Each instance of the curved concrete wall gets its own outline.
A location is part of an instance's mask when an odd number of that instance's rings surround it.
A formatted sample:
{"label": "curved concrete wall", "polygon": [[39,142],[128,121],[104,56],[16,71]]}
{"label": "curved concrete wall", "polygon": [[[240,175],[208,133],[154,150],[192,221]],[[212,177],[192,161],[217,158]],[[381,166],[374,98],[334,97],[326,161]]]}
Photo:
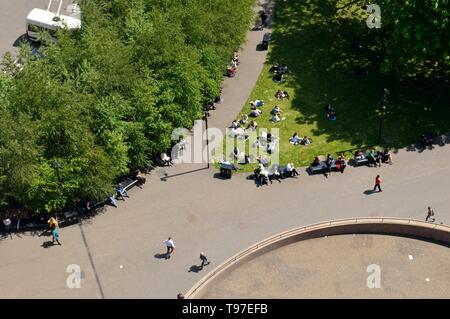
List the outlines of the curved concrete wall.
{"label": "curved concrete wall", "polygon": [[292,229],[275,235],[253,245],[228,259],[204,277],[186,293],[185,298],[193,299],[197,296],[199,292],[220,275],[229,272],[243,264],[267,252],[292,243],[299,241],[326,236],[349,234],[378,234],[403,236],[432,241],[450,247],[450,227],[417,220],[394,218],[354,218],[350,219],[335,220]]}

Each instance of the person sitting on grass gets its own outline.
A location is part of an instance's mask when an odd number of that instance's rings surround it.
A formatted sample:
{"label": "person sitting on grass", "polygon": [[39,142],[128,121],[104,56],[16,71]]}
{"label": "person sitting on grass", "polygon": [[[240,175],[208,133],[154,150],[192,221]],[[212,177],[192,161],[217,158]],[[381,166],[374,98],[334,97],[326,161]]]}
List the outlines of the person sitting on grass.
{"label": "person sitting on grass", "polygon": [[262,114],[262,110],[258,109],[257,108],[256,106],[252,106],[252,109],[251,114],[253,117],[257,117]]}
{"label": "person sitting on grass", "polygon": [[272,116],[273,115],[277,114],[281,114],[282,112],[282,111],[279,106],[275,106],[271,111]]}
{"label": "person sitting on grass", "polygon": [[261,100],[254,100],[256,101],[251,101],[250,104],[251,106],[260,107],[264,105],[264,102]]}
{"label": "person sitting on grass", "polygon": [[281,99],[285,98],[289,99],[289,95],[287,91],[283,91],[280,89],[279,88],[275,94],[275,97],[279,100],[283,100]]}
{"label": "person sitting on grass", "polygon": [[272,154],[275,150],[276,146],[276,141],[272,141],[268,144],[267,149],[268,154]]}
{"label": "person sitting on grass", "polygon": [[271,121],[274,123],[276,123],[282,120],[280,118],[278,115],[279,114],[275,114],[273,115],[272,116]]}
{"label": "person sitting on grass", "polygon": [[306,136],[304,136],[304,138],[302,140],[302,144],[307,145],[311,144],[312,143],[312,139],[311,139]]}
{"label": "person sitting on grass", "polygon": [[251,121],[249,125],[248,124],[247,129],[256,130],[256,129],[258,126],[258,125],[256,121]]}
{"label": "person sitting on grass", "polygon": [[248,122],[249,118],[247,114],[244,113],[244,115],[243,113],[240,121],[240,124],[244,125]]}
{"label": "person sitting on grass", "polygon": [[292,137],[291,137],[289,141],[290,141],[291,144],[296,145],[300,144],[302,142],[302,138],[297,135],[299,134],[295,133],[294,133]]}
{"label": "person sitting on grass", "polygon": [[269,161],[265,155],[260,155],[257,159],[259,163],[263,165],[264,167],[268,165],[269,165]]}
{"label": "person sitting on grass", "polygon": [[239,149],[236,147],[234,147],[233,154],[235,160],[239,159],[241,153]]}
{"label": "person sitting on grass", "polygon": [[231,127],[232,128],[238,128],[240,126],[237,120],[233,120]]}

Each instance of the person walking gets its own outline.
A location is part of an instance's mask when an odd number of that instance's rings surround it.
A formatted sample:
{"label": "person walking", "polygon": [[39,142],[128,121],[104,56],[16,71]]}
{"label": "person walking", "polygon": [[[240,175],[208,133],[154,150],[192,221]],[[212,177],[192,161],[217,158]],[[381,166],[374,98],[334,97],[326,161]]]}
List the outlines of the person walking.
{"label": "person walking", "polygon": [[55,239],[59,246],[60,245],[61,247],[61,243],[59,241],[59,235],[57,227],[54,227],[52,230],[52,242],[54,245]]}
{"label": "person walking", "polygon": [[166,259],[169,259],[174,250],[175,246],[173,240],[172,241],[171,237],[167,237],[169,238],[165,241],[164,242],[167,248]]}
{"label": "person walking", "polygon": [[208,265],[211,263],[209,262],[208,261],[208,260],[205,254],[203,253],[205,252],[201,252],[200,254],[200,258],[201,262],[200,268],[203,269],[203,266]]}
{"label": "person walking", "polygon": [[433,222],[435,221],[434,214],[435,216],[434,211],[430,206],[428,206],[428,210],[427,215],[425,221],[429,221],[427,220],[432,219],[431,221]]}
{"label": "person walking", "polygon": [[373,189],[374,192],[378,187],[379,192],[382,192],[381,185],[381,179],[380,175],[377,175],[375,179],[375,185]]}
{"label": "person walking", "polygon": [[57,229],[59,226],[56,218],[55,217],[51,217],[47,222],[51,231],[52,238],[52,242],[54,245],[55,240],[60,246],[61,244],[59,241],[59,234]]}

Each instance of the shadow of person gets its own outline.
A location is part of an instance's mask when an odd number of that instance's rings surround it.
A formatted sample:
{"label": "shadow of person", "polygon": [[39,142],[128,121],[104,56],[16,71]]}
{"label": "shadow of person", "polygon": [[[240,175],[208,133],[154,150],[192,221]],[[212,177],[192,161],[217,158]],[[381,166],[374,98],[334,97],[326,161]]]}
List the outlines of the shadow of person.
{"label": "shadow of person", "polygon": [[188,272],[192,272],[197,273],[203,269],[203,267],[196,265],[192,265],[188,271]]}
{"label": "shadow of person", "polygon": [[54,243],[51,241],[47,241],[43,242],[41,246],[44,248],[48,248],[54,246]]}
{"label": "shadow of person", "polygon": [[375,191],[371,189],[367,190],[363,192],[365,195],[370,195],[375,193]]}
{"label": "shadow of person", "polygon": [[155,258],[160,259],[167,259],[168,254],[166,253],[158,253],[154,255]]}

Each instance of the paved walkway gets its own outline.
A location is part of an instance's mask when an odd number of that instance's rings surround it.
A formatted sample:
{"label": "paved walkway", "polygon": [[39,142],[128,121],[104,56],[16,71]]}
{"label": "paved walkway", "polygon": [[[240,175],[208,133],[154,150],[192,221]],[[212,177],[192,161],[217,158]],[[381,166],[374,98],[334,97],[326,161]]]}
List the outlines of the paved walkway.
{"label": "paved walkway", "polygon": [[[450,147],[446,146],[422,153],[402,151],[394,156],[394,165],[377,168],[350,168],[343,174],[334,174],[327,180],[322,176],[308,176],[302,172],[298,179],[291,179],[258,189],[244,174],[234,176],[230,181],[213,178],[216,170],[202,170],[177,176],[161,181],[157,173],[152,173],[143,189],[135,188],[129,192],[131,198],[119,203],[119,208],[107,208],[104,213],[83,224],[65,228],[60,231],[62,246],[42,247],[43,242],[49,239],[31,234],[20,234],[0,241],[0,298],[174,298],[178,292],[185,292],[205,274],[230,256],[256,242],[278,232],[297,226],[338,218],[361,216],[388,216],[424,219],[427,205],[432,205],[437,215],[437,222],[450,223],[448,188],[450,190]],[[229,124],[248,97],[262,67],[266,53],[254,51],[262,36],[262,32],[249,32],[247,43],[241,55],[241,64],[236,78],[225,80],[224,101],[211,117],[211,125]],[[66,287],[67,267],[70,263],[80,265],[83,277],[80,289],[70,289]],[[171,235],[176,243],[175,255],[169,260],[155,258],[157,254],[165,252],[163,241]],[[191,266],[199,264],[199,251],[204,251],[213,262],[201,272],[189,272]],[[202,164],[182,164],[166,169],[169,175],[191,171],[206,166]],[[385,192],[366,196],[364,191],[372,187],[375,175],[381,173]]]}

